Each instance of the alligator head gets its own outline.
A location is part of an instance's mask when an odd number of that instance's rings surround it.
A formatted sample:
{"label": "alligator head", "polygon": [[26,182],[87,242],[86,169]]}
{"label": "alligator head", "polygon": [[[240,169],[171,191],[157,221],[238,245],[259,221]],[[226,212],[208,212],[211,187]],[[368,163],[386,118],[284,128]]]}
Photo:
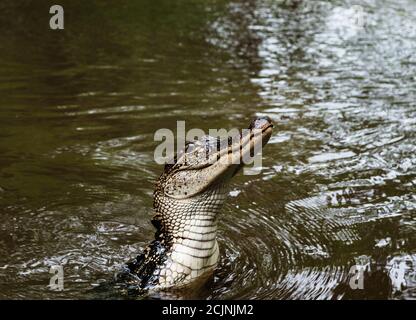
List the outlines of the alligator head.
{"label": "alligator head", "polygon": [[166,165],[164,171],[157,182],[154,194],[154,207],[156,214],[152,222],[157,229],[155,240],[146,248],[145,252],[128,265],[129,272],[134,275],[142,288],[161,288],[176,287],[190,282],[213,269],[217,262],[219,254],[218,245],[216,240],[217,226],[217,216],[227,196],[229,182],[250,156],[257,152],[268,142],[272,132],[272,124],[270,118],[258,118],[251,123],[249,128],[232,137],[221,139],[205,136],[196,141],[187,143],[184,150],[179,152],[172,163]]}

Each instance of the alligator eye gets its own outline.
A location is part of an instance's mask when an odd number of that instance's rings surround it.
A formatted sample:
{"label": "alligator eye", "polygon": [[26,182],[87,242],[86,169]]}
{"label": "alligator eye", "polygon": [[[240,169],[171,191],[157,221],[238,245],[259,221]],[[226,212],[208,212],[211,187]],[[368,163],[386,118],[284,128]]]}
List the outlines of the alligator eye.
{"label": "alligator eye", "polygon": [[166,172],[170,171],[175,164],[166,163],[164,167],[164,171]]}
{"label": "alligator eye", "polygon": [[173,158],[174,159],[169,159],[171,160],[166,163],[165,162],[164,171],[166,172],[170,171],[177,163],[178,157],[176,153]]}

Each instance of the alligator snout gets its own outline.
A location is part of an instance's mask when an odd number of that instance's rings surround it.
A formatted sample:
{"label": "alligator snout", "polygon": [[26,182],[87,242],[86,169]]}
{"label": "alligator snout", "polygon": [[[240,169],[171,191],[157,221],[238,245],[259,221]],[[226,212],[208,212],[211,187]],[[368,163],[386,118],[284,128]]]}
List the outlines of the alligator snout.
{"label": "alligator snout", "polygon": [[267,116],[261,116],[263,117],[258,117],[251,122],[249,128],[250,129],[259,129],[263,130],[269,127],[273,127],[273,124],[271,119]]}

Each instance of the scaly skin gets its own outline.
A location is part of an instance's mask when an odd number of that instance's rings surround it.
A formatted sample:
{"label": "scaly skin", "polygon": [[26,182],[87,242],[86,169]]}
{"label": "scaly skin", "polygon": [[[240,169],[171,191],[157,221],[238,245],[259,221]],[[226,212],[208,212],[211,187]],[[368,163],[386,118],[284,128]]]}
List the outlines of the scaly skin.
{"label": "scaly skin", "polygon": [[217,218],[228,193],[228,183],[242,166],[242,158],[248,154],[258,151],[258,146],[264,146],[271,136],[272,126],[270,119],[266,118],[260,118],[253,121],[246,132],[231,139],[218,140],[210,137],[205,137],[187,145],[184,152],[179,153],[174,164],[166,165],[164,171],[157,182],[154,194],[154,209],[156,214],[152,221],[157,230],[154,241],[146,248],[143,254],[127,264],[124,274],[130,282],[145,290],[157,290],[183,286],[212,272],[216,265],[219,257],[219,250],[216,238],[217,232]]}

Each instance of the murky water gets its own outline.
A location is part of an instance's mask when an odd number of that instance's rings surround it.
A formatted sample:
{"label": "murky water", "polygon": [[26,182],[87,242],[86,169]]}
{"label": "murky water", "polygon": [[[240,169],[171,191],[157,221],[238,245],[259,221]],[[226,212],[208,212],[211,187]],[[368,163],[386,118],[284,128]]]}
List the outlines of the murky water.
{"label": "murky water", "polygon": [[[46,1],[1,1],[0,25],[0,298],[98,298],[93,288],[109,280],[123,263],[136,255],[154,235],[151,224],[153,183],[163,169],[153,161],[154,132],[161,128],[175,129],[177,120],[185,120],[187,128],[244,128],[255,115],[267,115],[275,121],[274,133],[265,151],[261,175],[234,177],[229,200],[221,214],[219,237],[222,258],[212,281],[203,296],[209,299],[238,298],[259,299],[416,298],[416,3],[410,0],[348,1],[283,3],[276,1],[122,1],[112,4],[101,1],[60,1],[65,10],[65,31],[48,30],[50,2]],[[63,292],[49,291],[49,267],[56,264],[64,265],[65,287]],[[353,267],[365,269],[363,287],[354,291],[349,284],[355,279],[349,274]],[[126,298],[113,291],[112,297]]]}

